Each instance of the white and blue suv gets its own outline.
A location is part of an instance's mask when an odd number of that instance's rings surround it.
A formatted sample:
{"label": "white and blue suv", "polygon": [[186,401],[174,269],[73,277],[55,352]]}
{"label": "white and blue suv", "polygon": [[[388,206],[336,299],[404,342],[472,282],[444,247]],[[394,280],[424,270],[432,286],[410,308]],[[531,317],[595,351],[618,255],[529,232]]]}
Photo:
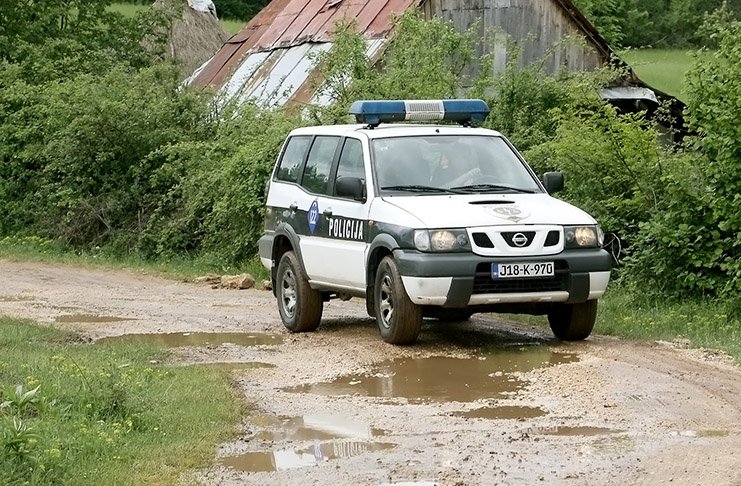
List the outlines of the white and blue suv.
{"label": "white and blue suv", "polygon": [[[611,255],[601,248],[604,238],[596,221],[582,210],[549,195],[563,187],[563,176],[558,172],[544,173],[542,182],[508,140],[496,131],[472,127],[484,120],[490,110],[482,100],[358,101],[350,109],[360,124],[306,127],[293,130],[286,139],[268,185],[264,236],[258,242],[262,262],[270,271],[283,325],[293,332],[312,331],[319,327],[324,303],[331,298],[364,297],[368,313],[376,319],[383,340],[402,345],[416,341],[424,316],[444,320],[465,320],[480,312],[546,314],[556,338],[579,341],[590,335],[595,323],[598,299],[604,294],[610,277]],[[455,121],[461,125],[388,123],[400,121]]]}

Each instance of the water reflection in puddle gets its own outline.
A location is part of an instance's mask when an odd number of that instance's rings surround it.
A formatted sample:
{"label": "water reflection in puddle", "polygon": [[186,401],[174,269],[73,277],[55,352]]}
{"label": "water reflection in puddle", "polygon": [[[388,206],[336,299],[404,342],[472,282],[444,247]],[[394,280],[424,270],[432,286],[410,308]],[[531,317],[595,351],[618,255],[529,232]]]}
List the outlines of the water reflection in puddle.
{"label": "water reflection in puddle", "polygon": [[726,437],[730,434],[728,430],[710,429],[704,430],[686,430],[678,432],[674,432],[672,435],[678,435],[683,437],[698,438],[713,438]]}
{"label": "water reflection in puddle", "polygon": [[439,401],[452,401],[469,402],[484,398],[501,397],[514,394],[525,385],[524,381],[514,376],[513,372],[527,372],[542,367],[578,361],[578,356],[572,354],[554,353],[543,347],[534,346],[514,349],[509,348],[496,350],[480,357],[464,358],[436,357],[413,359],[395,359],[381,363],[368,374],[345,375],[331,382],[285,388],[284,391],[310,393],[326,395],[355,395],[388,398],[405,398],[412,402]]}
{"label": "water reflection in puddle", "polygon": [[243,346],[276,345],[283,343],[280,335],[249,333],[210,333],[194,332],[192,333],[135,334],[129,334],[118,336],[102,338],[95,342],[99,344],[116,343],[148,343],[166,347],[201,346],[216,346],[228,343]]}
{"label": "water reflection in puddle", "polygon": [[533,427],[527,430],[528,433],[538,435],[571,436],[593,436],[614,434],[624,432],[621,430],[599,427],[580,426],[548,426],[544,427]]}
{"label": "water reflection in puddle", "polygon": [[55,318],[55,321],[59,323],[97,323],[118,322],[123,321],[134,320],[136,319],[131,318],[111,316],[80,314],[68,314],[66,315],[61,315]]}
{"label": "water reflection in puddle", "polygon": [[485,407],[472,410],[453,413],[453,416],[468,418],[476,418],[492,420],[512,419],[516,419],[520,420],[528,418],[534,418],[543,416],[548,413],[541,408],[524,406],[498,406],[496,407]]}
{"label": "water reflection in puddle", "polygon": [[270,427],[257,434],[256,439],[270,442],[295,441],[303,443],[302,447],[294,448],[290,447],[267,451],[252,451],[237,455],[224,457],[219,462],[223,465],[240,471],[251,472],[276,471],[310,466],[333,459],[353,457],[365,453],[393,448],[396,444],[374,441],[374,437],[384,435],[383,431],[371,428],[370,425],[330,416],[306,416],[292,419],[272,419],[268,417],[258,418],[254,421]]}

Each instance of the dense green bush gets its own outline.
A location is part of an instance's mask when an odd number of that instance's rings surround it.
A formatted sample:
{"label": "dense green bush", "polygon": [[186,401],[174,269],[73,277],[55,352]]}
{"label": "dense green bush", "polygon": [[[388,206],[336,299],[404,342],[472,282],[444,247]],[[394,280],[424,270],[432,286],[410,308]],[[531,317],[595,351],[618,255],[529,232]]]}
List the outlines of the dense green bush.
{"label": "dense green bush", "polygon": [[162,28],[168,21],[162,14],[152,9],[142,12],[133,18],[127,18],[120,14],[108,11],[109,0],[49,0],[29,2],[25,0],[3,0],[0,4],[0,60],[16,65],[22,78],[32,84],[40,84],[49,80],[66,79],[80,73],[101,73],[121,64],[136,68],[145,67],[162,58],[166,29]]}
{"label": "dense green bush", "polygon": [[741,19],[741,0],[575,0],[576,4],[595,26],[602,36],[614,47],[673,47],[695,45],[703,45],[708,39],[698,30],[707,15],[719,9],[725,9],[731,18]]}
{"label": "dense green bush", "polygon": [[741,64],[741,21],[725,25],[715,25],[714,37],[718,44],[718,49],[711,52],[703,50],[697,55],[695,65],[688,75],[688,101],[687,120],[698,136],[690,140],[690,150],[686,156],[692,160],[693,170],[664,181],[672,192],[661,213],[643,223],[639,250],[634,257],[631,271],[644,283],[677,293],[736,296],[741,295],[741,176],[741,126],[738,122],[738,114],[741,110],[741,80],[738,69]]}
{"label": "dense green bush", "polygon": [[89,246],[115,243],[129,247],[157,202],[160,189],[151,176],[163,162],[157,151],[163,146],[181,141],[202,138],[205,105],[199,96],[187,91],[179,91],[177,73],[169,67],[149,68],[137,71],[119,67],[99,76],[85,74],[64,81],[32,87],[19,77],[13,66],[5,65],[0,93],[0,106],[7,107],[6,116],[0,118],[0,155],[4,163],[0,167],[0,209],[4,216],[0,225],[1,233],[26,232],[62,240],[75,246]]}
{"label": "dense green bush", "polygon": [[257,239],[262,235],[264,215],[264,189],[275,160],[288,132],[302,123],[296,116],[286,112],[264,110],[251,105],[244,105],[236,112],[226,114],[218,123],[212,138],[207,141],[185,141],[169,146],[161,151],[167,162],[154,172],[152,179],[163,181],[162,187],[169,187],[147,224],[138,245],[139,250],[148,256],[171,256],[188,252],[201,252],[209,254],[224,265],[241,263],[255,256]]}

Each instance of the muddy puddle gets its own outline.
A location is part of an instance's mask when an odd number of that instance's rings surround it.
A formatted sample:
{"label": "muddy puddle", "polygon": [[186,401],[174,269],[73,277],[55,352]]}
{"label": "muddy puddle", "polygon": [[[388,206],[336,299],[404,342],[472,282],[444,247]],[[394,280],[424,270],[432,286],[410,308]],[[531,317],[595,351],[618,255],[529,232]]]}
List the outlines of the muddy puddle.
{"label": "muddy puddle", "polygon": [[94,341],[98,344],[121,343],[149,343],[169,348],[189,346],[197,346],[201,347],[231,344],[248,347],[272,345],[278,345],[282,343],[282,339],[280,335],[257,333],[219,333],[188,332],[184,333],[165,333],[129,334],[118,336],[102,338]]}
{"label": "muddy puddle", "polygon": [[[384,431],[370,427],[369,425],[331,416],[304,416],[293,418],[283,418],[259,417],[254,419],[255,423],[266,428],[256,434],[255,439],[266,442],[288,444],[267,450],[251,451],[221,458],[218,462],[224,466],[246,472],[269,472],[310,466],[334,459],[351,457],[370,452],[392,449],[396,444],[375,440],[385,435]],[[296,447],[289,444],[297,443]]]}
{"label": "muddy puddle", "polygon": [[466,418],[471,418],[493,420],[523,420],[529,418],[535,418],[543,416],[548,413],[541,408],[525,406],[496,406],[494,407],[485,407],[466,411],[456,412],[451,415]]}
{"label": "muddy puddle", "polygon": [[458,401],[467,402],[489,398],[503,398],[517,393],[527,383],[515,375],[516,372],[528,372],[538,368],[578,361],[578,355],[551,352],[548,348],[537,346],[498,349],[479,356],[468,358],[434,357],[411,359],[396,359],[383,362],[366,374],[355,374],[342,376],[330,382],[284,388],[283,391],[329,395],[350,395],[385,398],[403,398],[413,403]]}

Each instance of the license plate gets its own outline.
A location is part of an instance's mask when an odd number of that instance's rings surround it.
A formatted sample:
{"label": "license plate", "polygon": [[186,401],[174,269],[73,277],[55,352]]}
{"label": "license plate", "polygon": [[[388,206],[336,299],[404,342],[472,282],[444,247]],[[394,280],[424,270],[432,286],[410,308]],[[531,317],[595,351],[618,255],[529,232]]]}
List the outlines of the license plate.
{"label": "license plate", "polygon": [[538,262],[536,263],[510,263],[504,264],[496,263],[492,263],[491,268],[491,279],[516,278],[520,278],[543,277],[554,276],[554,262]]}

